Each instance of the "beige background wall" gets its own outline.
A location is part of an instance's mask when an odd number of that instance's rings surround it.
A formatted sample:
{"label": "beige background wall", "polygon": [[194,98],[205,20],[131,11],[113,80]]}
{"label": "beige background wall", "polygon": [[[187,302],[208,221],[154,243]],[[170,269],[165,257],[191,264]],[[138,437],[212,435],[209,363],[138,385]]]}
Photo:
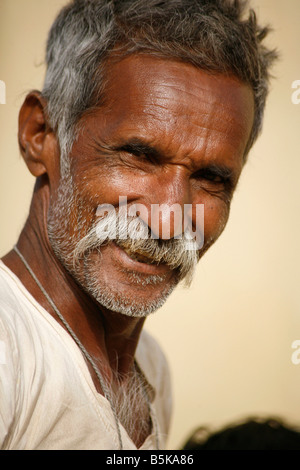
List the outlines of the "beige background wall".
{"label": "beige background wall", "polygon": [[[196,278],[190,290],[178,289],[162,309],[148,320],[146,326],[162,344],[170,363],[174,387],[174,413],[169,448],[177,448],[195,426],[205,424],[217,427],[253,414],[281,416],[293,424],[300,424],[300,365],[292,363],[292,342],[300,338],[299,242],[300,238],[300,162],[299,147],[300,125],[300,106],[292,103],[292,83],[300,78],[300,4],[298,0],[257,0],[252,2],[262,20],[271,24],[275,30],[269,42],[281,50],[281,60],[274,71],[277,78],[273,83],[265,118],[264,132],[255,146],[243,175],[233,203],[230,221],[224,234],[199,265]],[[64,4],[65,0],[0,0],[0,79],[6,83],[6,104],[0,107],[0,257],[12,247],[25,220],[34,182],[20,158],[17,143],[17,113],[27,90],[41,87],[44,72],[43,54],[47,31],[58,9]]]}

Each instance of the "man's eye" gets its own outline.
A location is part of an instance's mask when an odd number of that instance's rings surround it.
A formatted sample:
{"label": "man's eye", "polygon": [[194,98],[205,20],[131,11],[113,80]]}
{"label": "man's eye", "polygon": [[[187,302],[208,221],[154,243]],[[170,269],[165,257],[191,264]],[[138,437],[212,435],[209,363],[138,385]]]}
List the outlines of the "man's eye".
{"label": "man's eye", "polygon": [[204,173],[204,175],[202,175],[203,178],[209,181],[216,183],[224,183],[225,181],[224,177],[221,176],[216,174],[208,173]]}
{"label": "man's eye", "polygon": [[203,170],[201,170],[195,174],[196,179],[209,181],[210,182],[217,184],[225,184],[228,179],[222,175],[219,174],[215,172]]}
{"label": "man's eye", "polygon": [[149,160],[149,158],[144,152],[136,150],[132,150],[134,151],[128,151],[128,153],[129,153],[135,157],[139,159],[148,160]]}
{"label": "man's eye", "polygon": [[123,146],[122,148],[118,149],[119,152],[135,158],[139,160],[150,160],[150,159],[147,154],[143,151],[135,148],[131,148],[130,146]]}
{"label": "man's eye", "polygon": [[193,175],[196,183],[199,187],[199,189],[207,191],[213,194],[232,194],[235,186],[235,182],[233,173],[229,168],[225,167],[221,167],[213,164],[210,168],[203,168],[198,171]]}

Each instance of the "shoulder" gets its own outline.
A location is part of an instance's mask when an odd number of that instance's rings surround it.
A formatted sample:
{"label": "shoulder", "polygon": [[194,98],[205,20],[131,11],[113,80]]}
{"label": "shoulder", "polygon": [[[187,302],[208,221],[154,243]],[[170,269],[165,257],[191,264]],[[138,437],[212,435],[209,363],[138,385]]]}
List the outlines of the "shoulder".
{"label": "shoulder", "polygon": [[30,300],[30,296],[21,282],[13,272],[0,261],[0,334],[11,347],[17,347],[21,349],[26,344],[28,339],[31,340],[31,336],[35,322],[34,315],[34,306]]}
{"label": "shoulder", "polygon": [[41,364],[43,360],[43,346],[47,337],[48,330],[43,327],[43,322],[42,317],[38,315],[38,311],[34,300],[14,273],[7,268],[1,261],[0,264],[0,338],[3,355],[5,358],[5,367],[2,368],[2,376],[14,378],[15,389],[24,392],[24,384],[27,381],[32,384],[31,380],[37,376],[37,364]]}
{"label": "shoulder", "polygon": [[7,373],[15,371],[19,376],[21,368],[23,362],[29,366],[29,364],[34,365],[33,358],[33,338],[35,336],[35,322],[34,309],[26,295],[26,291],[23,285],[13,272],[0,261],[0,338],[3,355],[10,366],[5,368]]}
{"label": "shoulder", "polygon": [[16,339],[18,327],[17,328],[18,320],[18,314],[20,310],[20,300],[18,296],[18,286],[16,285],[13,273],[0,261],[0,339],[3,351],[5,348],[6,354],[10,350],[14,351],[16,344]]}
{"label": "shoulder", "polygon": [[18,333],[18,321],[16,313],[19,310],[17,298],[15,294],[15,288],[10,276],[10,272],[0,260],[0,394],[1,398],[0,423],[0,449],[5,448],[8,440],[10,431],[13,427],[14,419],[16,412],[20,384],[19,381],[20,361]]}
{"label": "shoulder", "polygon": [[23,305],[26,297],[22,291],[25,289],[21,282],[13,272],[0,260],[0,318],[4,322],[11,325],[16,322],[18,318],[18,314],[24,309]]}

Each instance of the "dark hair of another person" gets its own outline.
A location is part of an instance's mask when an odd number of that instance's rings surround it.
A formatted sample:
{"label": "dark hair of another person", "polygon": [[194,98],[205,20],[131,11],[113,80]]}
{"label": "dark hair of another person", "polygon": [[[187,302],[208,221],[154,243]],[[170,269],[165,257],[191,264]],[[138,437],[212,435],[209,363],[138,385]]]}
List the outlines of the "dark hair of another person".
{"label": "dark hair of another person", "polygon": [[215,432],[210,432],[207,428],[203,427],[198,428],[188,439],[183,446],[182,450],[300,450],[300,431],[289,426],[279,419],[271,418],[263,420],[258,418],[254,418],[238,424],[233,424]]}

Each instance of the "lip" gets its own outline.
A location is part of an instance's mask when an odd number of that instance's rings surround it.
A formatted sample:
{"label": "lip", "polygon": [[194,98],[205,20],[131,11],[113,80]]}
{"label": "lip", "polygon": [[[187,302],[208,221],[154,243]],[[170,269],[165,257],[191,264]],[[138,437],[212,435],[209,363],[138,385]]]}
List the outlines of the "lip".
{"label": "lip", "polygon": [[123,268],[145,274],[152,275],[164,275],[172,272],[171,268],[167,265],[163,263],[159,264],[149,264],[143,263],[133,259],[120,247],[114,243],[112,243],[111,246],[113,250],[114,258],[121,264]]}

